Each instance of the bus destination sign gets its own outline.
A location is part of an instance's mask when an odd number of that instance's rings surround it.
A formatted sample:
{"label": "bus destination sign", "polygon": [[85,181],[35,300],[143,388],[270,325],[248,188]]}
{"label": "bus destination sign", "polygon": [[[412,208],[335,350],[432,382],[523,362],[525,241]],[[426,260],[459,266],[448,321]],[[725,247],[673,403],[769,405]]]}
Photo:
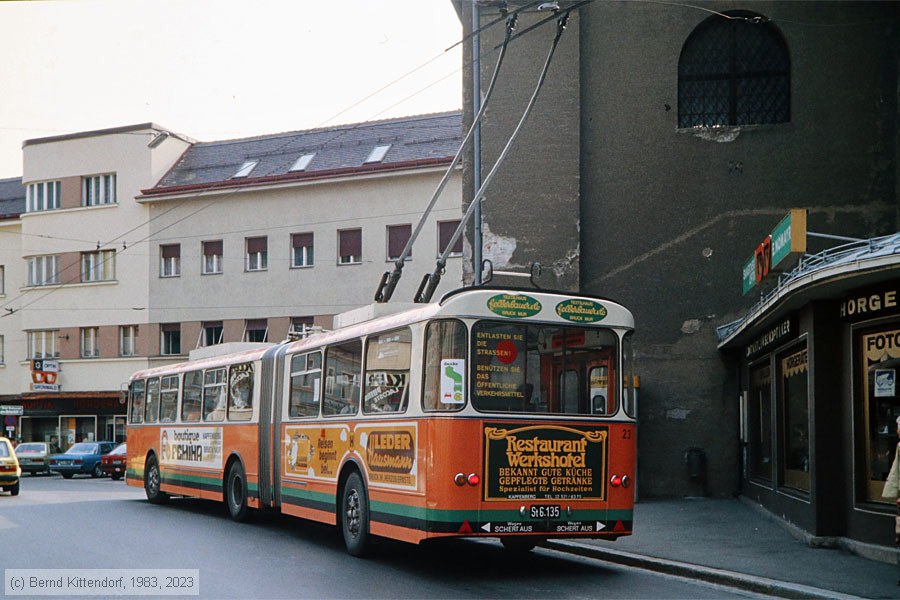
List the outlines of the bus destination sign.
{"label": "bus destination sign", "polygon": [[486,423],[484,428],[487,483],[485,487],[485,500],[605,500],[605,488],[608,427],[603,426],[589,426],[571,427],[544,425],[532,425],[510,428],[510,424]]}

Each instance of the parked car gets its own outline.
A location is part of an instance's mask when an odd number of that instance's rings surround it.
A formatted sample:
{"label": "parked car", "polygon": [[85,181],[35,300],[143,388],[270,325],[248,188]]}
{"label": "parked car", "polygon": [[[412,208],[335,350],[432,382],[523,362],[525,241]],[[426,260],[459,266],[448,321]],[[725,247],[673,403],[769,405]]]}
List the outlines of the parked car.
{"label": "parked car", "polygon": [[9,439],[0,436],[0,491],[9,491],[11,495],[15,496],[19,493],[21,469],[19,465],[17,457],[12,444]]}
{"label": "parked car", "polygon": [[89,474],[93,477],[99,477],[103,474],[101,468],[101,457],[112,450],[117,445],[113,442],[103,441],[99,442],[82,442],[74,444],[64,454],[55,454],[50,457],[50,469],[61,474],[64,478],[69,479],[76,474]]}
{"label": "parked car", "polygon": [[122,443],[114,449],[101,457],[101,469],[103,473],[109,476],[114,480],[118,480],[124,476],[126,469],[127,448],[126,443]]}
{"label": "parked car", "polygon": [[16,447],[15,451],[22,471],[33,474],[39,473],[50,474],[50,459],[51,451],[48,443],[42,442],[28,442],[26,443],[21,443]]}

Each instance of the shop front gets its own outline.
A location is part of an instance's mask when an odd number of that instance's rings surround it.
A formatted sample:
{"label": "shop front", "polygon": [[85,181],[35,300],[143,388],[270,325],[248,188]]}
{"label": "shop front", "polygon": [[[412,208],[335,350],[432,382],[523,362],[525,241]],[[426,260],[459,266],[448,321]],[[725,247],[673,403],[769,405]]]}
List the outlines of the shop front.
{"label": "shop front", "polygon": [[126,407],[123,396],[116,392],[94,392],[89,394],[64,393],[46,394],[26,394],[15,400],[7,401],[3,403],[22,407],[21,415],[15,419],[13,435],[22,442],[39,441],[46,442],[64,451],[73,444],[83,441],[107,441],[124,442],[126,435]]}
{"label": "shop front", "polygon": [[900,253],[900,235],[866,241],[856,250],[832,257],[827,263],[810,261],[811,266],[800,266],[782,278],[743,319],[720,329],[720,349],[738,379],[742,454],[741,493],[813,536],[892,547],[895,510],[893,501],[880,496],[898,444],[896,420],[900,415],[897,379],[900,368]]}

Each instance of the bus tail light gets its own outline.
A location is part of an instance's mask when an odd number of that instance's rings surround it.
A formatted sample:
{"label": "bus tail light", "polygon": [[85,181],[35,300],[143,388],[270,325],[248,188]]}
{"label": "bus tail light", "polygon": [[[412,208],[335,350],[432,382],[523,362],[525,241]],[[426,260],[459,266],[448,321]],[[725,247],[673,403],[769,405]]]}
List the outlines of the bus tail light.
{"label": "bus tail light", "polygon": [[610,479],[610,483],[612,487],[618,487],[627,488],[630,484],[630,480],[627,475],[620,476],[618,475],[613,475]]}
{"label": "bus tail light", "polygon": [[478,474],[474,473],[469,474],[468,476],[461,472],[454,475],[454,483],[458,486],[463,486],[467,484],[471,486],[476,486],[480,484],[480,477]]}

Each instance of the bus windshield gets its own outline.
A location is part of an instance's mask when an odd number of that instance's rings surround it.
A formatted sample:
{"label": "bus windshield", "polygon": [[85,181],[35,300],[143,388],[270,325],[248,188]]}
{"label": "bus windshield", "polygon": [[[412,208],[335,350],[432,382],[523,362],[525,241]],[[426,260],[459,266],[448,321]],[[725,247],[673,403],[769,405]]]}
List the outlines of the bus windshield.
{"label": "bus windshield", "polygon": [[473,386],[472,403],[476,410],[494,412],[521,412],[575,415],[613,415],[617,410],[616,388],[610,383],[615,381],[617,337],[611,330],[593,328],[543,325],[489,321],[479,321],[472,328]]}

